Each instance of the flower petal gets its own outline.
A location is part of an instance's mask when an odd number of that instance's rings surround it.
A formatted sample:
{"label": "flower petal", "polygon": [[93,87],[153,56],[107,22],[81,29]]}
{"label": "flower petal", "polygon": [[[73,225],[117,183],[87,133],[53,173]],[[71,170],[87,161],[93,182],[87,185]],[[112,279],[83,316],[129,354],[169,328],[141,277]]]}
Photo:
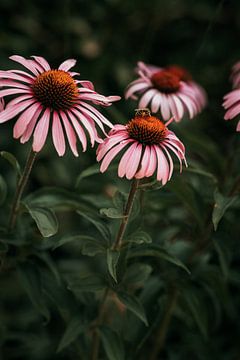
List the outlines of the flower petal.
{"label": "flower petal", "polygon": [[53,114],[52,134],[53,142],[55,147],[57,151],[59,156],[63,156],[64,155],[66,146],[65,145],[65,141],[63,129],[62,127],[58,113],[55,110]]}
{"label": "flower petal", "polygon": [[36,127],[34,132],[33,145],[33,151],[38,152],[41,150],[45,143],[47,137],[49,126],[50,114],[50,110],[47,108],[43,114]]}

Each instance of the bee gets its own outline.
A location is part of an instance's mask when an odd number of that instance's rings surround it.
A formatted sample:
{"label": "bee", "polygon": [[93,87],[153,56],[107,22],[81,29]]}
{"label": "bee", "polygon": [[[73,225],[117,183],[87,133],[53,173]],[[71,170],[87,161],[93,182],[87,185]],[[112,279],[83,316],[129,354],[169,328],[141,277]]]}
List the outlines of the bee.
{"label": "bee", "polygon": [[140,117],[151,116],[151,113],[149,109],[147,108],[138,108],[140,109],[135,109],[135,117]]}

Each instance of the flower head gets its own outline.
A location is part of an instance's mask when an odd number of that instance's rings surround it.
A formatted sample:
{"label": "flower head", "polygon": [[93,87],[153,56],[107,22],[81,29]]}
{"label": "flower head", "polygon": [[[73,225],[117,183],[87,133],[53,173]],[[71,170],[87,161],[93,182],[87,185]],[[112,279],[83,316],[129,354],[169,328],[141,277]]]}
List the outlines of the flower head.
{"label": "flower head", "polygon": [[169,150],[175,154],[180,163],[180,172],[182,169],[182,161],[186,166],[185,153],[185,147],[175,134],[166,127],[174,119],[170,119],[166,125],[154,115],[153,117],[148,109],[138,109],[134,118],[125,125],[115,125],[104,142],[99,145],[97,151],[97,161],[101,162],[100,172],[105,172],[113,159],[124,149],[124,152],[119,163],[118,170],[118,176],[122,177],[126,176],[127,179],[135,178],[139,179],[152,176],[156,171],[157,180],[162,182],[163,185],[170,180],[173,172],[173,161]]}
{"label": "flower head", "polygon": [[78,137],[82,145],[83,151],[85,151],[87,146],[87,138],[84,131],[87,131],[93,147],[95,141],[102,142],[97,133],[96,124],[105,134],[104,125],[112,127],[112,125],[99,111],[92,106],[89,102],[99,105],[108,106],[113,102],[119,100],[120,96],[104,96],[99,94],[95,91],[92,83],[88,81],[79,81],[74,78],[78,73],[68,71],[75,65],[76,60],[70,59],[63,62],[58,69],[51,69],[47,61],[43,57],[34,56],[30,59],[26,59],[20,56],[13,56],[9,58],[19,63],[25,67],[28,71],[15,70],[4,71],[0,71],[0,87],[5,87],[6,89],[0,90],[0,97],[4,97],[10,95],[14,95],[14,99],[9,102],[6,107],[0,114],[0,123],[5,122],[17,116],[19,116],[14,126],[14,138],[20,138],[21,143],[27,142],[33,134],[33,151],[39,152],[45,143],[51,121],[53,143],[60,157],[64,155],[66,146],[65,141],[66,136],[74,156],[78,156],[78,152],[76,143]]}
{"label": "flower head", "polygon": [[191,75],[183,68],[177,65],[171,65],[165,68],[161,68],[151,65],[144,64],[143,62],[139,62],[137,67],[138,79],[130,83],[125,94],[126,99],[131,98],[137,100],[140,96],[139,105],[140,108],[150,106],[153,113],[160,111],[162,118],[166,120],[173,116],[176,121],[180,121],[186,113],[192,118],[200,112],[206,104],[206,96],[205,92],[200,85],[193,81]]}

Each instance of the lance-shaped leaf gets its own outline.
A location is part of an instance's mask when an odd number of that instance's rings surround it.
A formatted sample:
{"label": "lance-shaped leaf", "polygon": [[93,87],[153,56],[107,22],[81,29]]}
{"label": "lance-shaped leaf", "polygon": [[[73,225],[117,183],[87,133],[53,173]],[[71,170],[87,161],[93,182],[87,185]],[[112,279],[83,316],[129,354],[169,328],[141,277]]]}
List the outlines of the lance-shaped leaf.
{"label": "lance-shaped leaf", "polygon": [[148,322],[146,316],[145,311],[142,305],[136,297],[123,292],[118,292],[117,295],[120,301],[125,305],[127,309],[133,313],[142,321],[143,321],[146,326],[148,326]]}
{"label": "lance-shaped leaf", "polygon": [[65,331],[61,339],[57,349],[57,353],[61,351],[67,347],[77,339],[79,335],[81,335],[86,328],[87,326],[85,322],[80,318],[76,317],[74,317],[67,326]]}
{"label": "lance-shaped leaf", "polygon": [[118,334],[107,326],[101,326],[99,330],[100,330],[100,335],[103,345],[105,351],[107,356],[108,360],[125,360],[124,349],[122,341]]}
{"label": "lance-shaped leaf", "polygon": [[216,190],[214,196],[215,202],[212,216],[212,220],[214,225],[215,232],[217,229],[218,225],[220,221],[224,215],[227,209],[234,203],[237,198],[237,196],[231,197],[225,197],[217,191]]}
{"label": "lance-shaped leaf", "polygon": [[25,207],[35,222],[37,226],[43,237],[48,237],[52,236],[57,233],[58,229],[58,224],[57,219],[55,214],[52,210],[44,208],[38,207],[29,207],[29,206],[25,204]]}

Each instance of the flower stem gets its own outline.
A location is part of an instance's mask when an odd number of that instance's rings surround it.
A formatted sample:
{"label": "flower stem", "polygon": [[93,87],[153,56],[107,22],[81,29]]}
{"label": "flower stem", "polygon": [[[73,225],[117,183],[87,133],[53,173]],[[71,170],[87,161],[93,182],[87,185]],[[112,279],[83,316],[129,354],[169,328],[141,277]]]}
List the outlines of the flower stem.
{"label": "flower stem", "polygon": [[26,185],[31,171],[36,157],[37,153],[35,152],[31,149],[28,155],[24,170],[20,178],[16,189],[14,198],[13,202],[9,219],[8,227],[8,231],[11,232],[14,228],[16,223],[18,210],[19,210],[20,201],[24,190]]}
{"label": "flower stem", "polygon": [[122,221],[120,225],[119,230],[117,235],[116,240],[113,246],[114,251],[115,250],[120,249],[125,232],[129,219],[132,209],[134,200],[139,184],[140,180],[134,179],[130,190],[127,202],[123,215]]}
{"label": "flower stem", "polygon": [[178,291],[175,287],[170,291],[168,301],[165,313],[163,318],[156,336],[155,343],[153,347],[153,350],[150,356],[149,360],[157,360],[160,353],[163,348],[170,323],[171,321],[172,315],[176,305],[178,296]]}
{"label": "flower stem", "polygon": [[[118,250],[121,248],[122,242],[126,229],[132,209],[136,192],[137,192],[140,180],[134,179],[132,183],[127,202],[124,210],[123,215],[122,221],[119,228],[117,236],[112,248],[114,250]],[[97,331],[97,327],[101,325],[103,321],[106,305],[106,301],[109,293],[109,289],[106,289],[103,296],[99,309],[93,332],[92,351],[91,356],[91,360],[98,360],[99,348],[100,344],[99,335]]]}

